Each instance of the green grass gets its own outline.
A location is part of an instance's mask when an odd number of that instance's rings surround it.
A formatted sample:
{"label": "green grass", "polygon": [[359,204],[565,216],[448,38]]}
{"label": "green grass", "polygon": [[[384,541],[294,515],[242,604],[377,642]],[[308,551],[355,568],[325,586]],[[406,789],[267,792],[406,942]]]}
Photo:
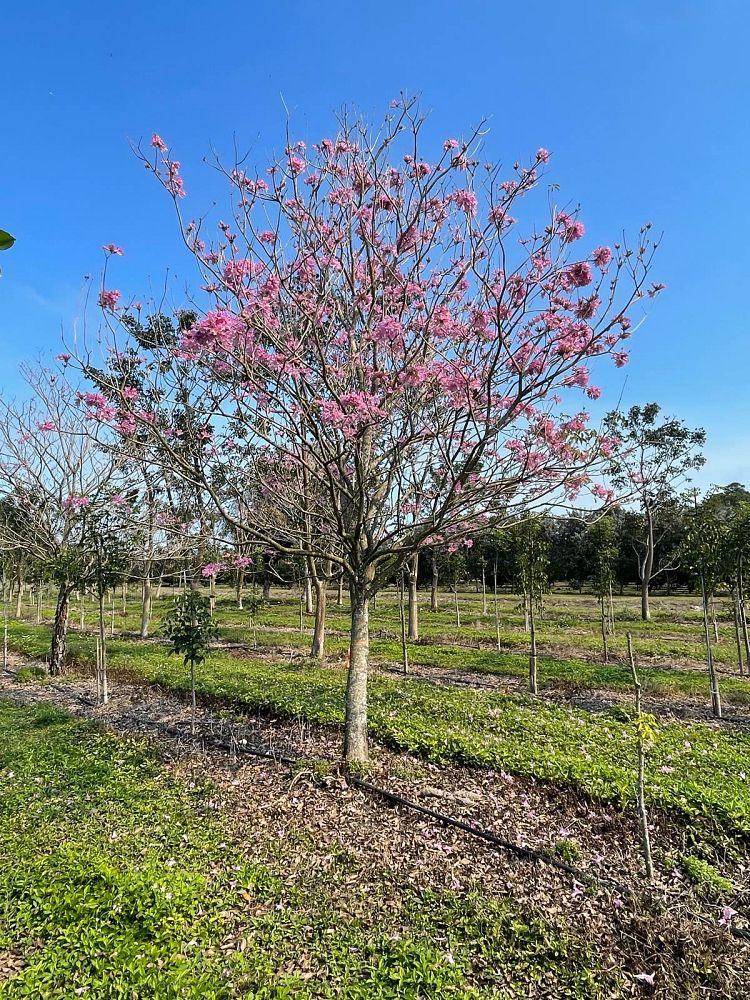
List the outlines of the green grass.
{"label": "green grass", "polygon": [[209,802],[210,787],[191,789],[165,772],[143,744],[117,739],[50,707],[24,708],[0,701],[0,948],[23,957],[22,971],[0,983],[2,1000],[87,997],[108,1000],[200,998],[215,1000],[244,996],[264,1000],[339,998],[382,1000],[440,997],[468,1000],[525,998],[529,982],[552,983],[559,999],[621,996],[611,975],[600,972],[590,948],[573,934],[506,901],[474,891],[465,894],[404,886],[383,870],[379,878],[356,879],[356,860],[345,851],[323,860],[321,848],[292,832],[267,844],[255,835],[244,845],[232,841]]}
{"label": "green grass", "polygon": [[[636,756],[633,727],[617,712],[598,714],[576,711],[524,697],[442,687],[410,679],[396,680],[379,676],[372,679],[370,689],[371,734],[388,746],[415,753],[436,762],[458,762],[508,771],[579,789],[598,799],[626,805],[634,800]],[[651,802],[666,812],[676,813],[701,826],[750,837],[750,736],[733,730],[665,722],[656,726],[657,741],[649,754],[647,788]],[[200,669],[197,683],[200,694],[232,702],[247,709],[339,727],[343,720],[344,670],[303,663],[274,663],[214,651]],[[171,656],[163,645],[116,639],[109,644],[110,666],[129,669],[147,681],[184,691],[188,682],[180,657]],[[35,657],[46,651],[47,628],[11,624],[11,645]],[[93,637],[71,636],[70,651],[84,663],[93,661]]]}

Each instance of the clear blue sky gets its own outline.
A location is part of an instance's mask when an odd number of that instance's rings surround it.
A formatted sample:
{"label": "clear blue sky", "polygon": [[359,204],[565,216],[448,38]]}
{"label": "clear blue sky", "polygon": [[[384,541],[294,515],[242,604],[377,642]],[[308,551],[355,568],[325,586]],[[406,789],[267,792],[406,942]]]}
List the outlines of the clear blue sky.
{"label": "clear blue sky", "polygon": [[129,294],[162,284],[167,267],[187,284],[195,275],[180,247],[170,205],[129,151],[128,141],[163,133],[184,165],[190,215],[208,206],[214,182],[200,158],[214,146],[227,151],[235,137],[260,165],[282,144],[286,101],[295,136],[314,140],[331,132],[336,108],[351,102],[378,117],[401,89],[421,94],[435,140],[462,132],[485,115],[491,119],[486,158],[511,162],[543,145],[553,152],[548,178],[561,184],[563,196],[582,204],[587,231],[600,243],[650,220],[666,234],[653,277],[669,285],[634,340],[631,366],[606,377],[606,402],[614,405],[624,384],[624,404],[653,400],[709,433],[709,463],[701,482],[750,481],[750,406],[747,326],[750,258],[747,181],[750,158],[750,9],[745,0],[589,2],[444,0],[361,3],[332,0],[215,6],[195,0],[121,0],[108,3],[32,0],[25,4],[4,4],[0,18],[2,129],[0,164],[0,225],[18,237],[16,248],[0,257],[0,389],[14,391],[16,365],[25,358],[58,353],[61,328],[70,331],[79,311],[84,274],[99,275],[102,243],[113,241],[126,249],[115,284]]}

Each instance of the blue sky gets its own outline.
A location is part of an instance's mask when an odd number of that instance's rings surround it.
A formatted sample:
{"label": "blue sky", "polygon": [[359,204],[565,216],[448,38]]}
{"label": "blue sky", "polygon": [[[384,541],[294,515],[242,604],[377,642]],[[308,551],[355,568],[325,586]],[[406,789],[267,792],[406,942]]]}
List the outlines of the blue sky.
{"label": "blue sky", "polygon": [[0,15],[2,135],[0,162],[0,225],[17,236],[17,246],[0,258],[0,390],[15,392],[20,360],[58,353],[61,334],[81,321],[84,274],[99,276],[102,243],[113,241],[127,250],[117,267],[117,286],[130,293],[163,285],[167,269],[179,286],[194,283],[194,270],[181,248],[169,204],[129,150],[129,140],[148,139],[154,129],[167,137],[183,165],[192,215],[209,206],[217,184],[201,158],[213,148],[229,150],[234,139],[260,165],[282,144],[287,105],[295,136],[314,140],[332,131],[335,111],[346,102],[379,117],[402,89],[421,95],[436,143],[488,116],[487,158],[511,163],[544,145],[554,153],[547,177],[562,187],[562,197],[582,204],[582,218],[595,242],[613,242],[623,229],[633,232],[647,219],[665,234],[653,277],[669,285],[634,340],[631,365],[604,378],[606,404],[659,401],[665,409],[708,431],[708,463],[701,482],[750,481],[750,414],[747,289],[750,260],[746,182],[750,157],[750,85],[747,72],[750,9],[743,0],[700,2],[494,2],[291,2],[212,6],[194,1],[32,2],[4,6]]}

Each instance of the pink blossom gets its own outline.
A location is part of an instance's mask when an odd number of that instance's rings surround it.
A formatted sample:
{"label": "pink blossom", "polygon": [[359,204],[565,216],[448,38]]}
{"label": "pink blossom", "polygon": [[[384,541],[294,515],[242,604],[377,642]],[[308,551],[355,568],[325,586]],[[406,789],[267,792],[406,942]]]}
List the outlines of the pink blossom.
{"label": "pink blossom", "polygon": [[71,359],[71,355],[66,353],[61,354],[57,355],[56,360],[60,361],[64,364],[67,364]]}
{"label": "pink blossom", "polygon": [[117,308],[121,293],[117,290],[102,290],[99,295],[98,302],[101,308],[113,311]]}
{"label": "pink blossom", "polygon": [[729,926],[735,916],[737,916],[738,912],[730,906],[725,905],[722,910],[722,915],[718,921],[720,926]]}
{"label": "pink blossom", "polygon": [[610,248],[606,246],[600,246],[593,251],[593,261],[596,266],[602,270],[605,270],[611,261],[612,257],[612,252]]}
{"label": "pink blossom", "polygon": [[476,196],[472,191],[466,190],[460,190],[453,193],[452,198],[457,207],[472,215],[476,214],[478,202]]}
{"label": "pink blossom", "polygon": [[444,141],[443,148],[446,152],[452,149],[458,148],[459,144],[458,140],[454,138],[449,138]]}
{"label": "pink blossom", "polygon": [[76,510],[89,506],[91,502],[89,496],[70,495],[63,502],[63,507]]}
{"label": "pink blossom", "polygon": [[276,239],[276,235],[274,231],[266,230],[259,233],[258,238],[260,242],[267,243],[273,243]]}
{"label": "pink blossom", "polygon": [[111,501],[112,505],[116,507],[120,507],[125,506],[127,502],[125,497],[120,494],[116,494],[111,497]]}
{"label": "pink blossom", "polygon": [[124,256],[124,250],[120,247],[112,243],[105,245],[102,248],[105,252],[111,255]]}
{"label": "pink blossom", "polygon": [[587,262],[582,261],[573,264],[568,268],[566,273],[572,283],[576,287],[582,287],[591,283],[592,279],[592,275],[591,270]]}
{"label": "pink blossom", "polygon": [[626,352],[613,352],[613,357],[615,366],[619,368],[624,366],[628,363],[629,359],[629,354]]}
{"label": "pink blossom", "polygon": [[550,159],[550,154],[548,150],[542,147],[537,150],[536,155],[537,160],[542,162],[546,164]]}
{"label": "pink blossom", "polygon": [[56,429],[56,423],[52,420],[48,420],[37,424],[37,429],[44,432],[53,431]]}
{"label": "pink blossom", "polygon": [[165,152],[168,148],[166,143],[157,133],[153,133],[151,140],[151,146],[163,152]]}
{"label": "pink blossom", "polygon": [[305,161],[301,158],[296,156],[291,156],[289,160],[290,168],[294,174],[299,174],[305,169],[306,165]]}
{"label": "pink blossom", "polygon": [[203,577],[214,577],[226,569],[226,565],[223,563],[211,563],[203,566],[201,572]]}

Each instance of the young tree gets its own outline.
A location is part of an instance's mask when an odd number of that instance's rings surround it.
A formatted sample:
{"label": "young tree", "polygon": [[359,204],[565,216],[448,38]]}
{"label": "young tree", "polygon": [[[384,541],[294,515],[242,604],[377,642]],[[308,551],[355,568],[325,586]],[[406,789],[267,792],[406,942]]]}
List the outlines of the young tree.
{"label": "young tree", "polygon": [[549,590],[549,570],[548,545],[542,520],[538,517],[528,516],[514,528],[511,535],[514,552],[514,587],[517,594],[522,597],[522,606],[526,628],[529,633],[529,689],[532,694],[538,694],[537,676],[537,656],[536,623],[537,614],[542,610],[544,596]]}
{"label": "young tree", "polygon": [[649,591],[652,580],[669,568],[669,561],[657,563],[655,557],[659,540],[659,518],[661,513],[675,499],[678,489],[689,480],[688,472],[705,464],[705,457],[697,450],[705,444],[705,432],[701,429],[691,429],[675,418],[658,419],[661,409],[657,403],[634,406],[626,413],[611,411],[605,419],[605,429],[617,442],[610,468],[613,483],[617,489],[636,498],[642,513],[644,530],[640,540],[638,570],[641,589],[641,614],[643,620],[650,620]]}
{"label": "young tree", "polygon": [[[197,259],[208,298],[202,318],[180,335],[178,347],[160,347],[155,358],[128,352],[119,293],[103,284],[100,300],[111,327],[111,344],[147,391],[137,399],[124,394],[130,375],[99,374],[107,406],[92,398],[91,413],[116,423],[125,436],[139,430],[151,436],[155,453],[186,481],[204,490],[224,518],[279,552],[328,559],[347,576],[351,602],[351,653],[346,699],[345,754],[350,761],[366,761],[369,604],[379,589],[422,545],[457,542],[482,524],[505,523],[520,509],[575,495],[587,484],[587,468],[601,456],[602,440],[587,428],[587,413],[565,414],[565,402],[577,391],[595,399],[600,391],[590,383],[590,362],[601,355],[625,363],[624,341],[630,334],[629,307],[662,286],[647,284],[654,245],[645,226],[635,246],[578,248],[585,229],[575,214],[559,208],[543,193],[538,205],[545,218],[532,221],[529,207],[550,155],[544,150],[507,173],[478,159],[482,127],[463,140],[448,138],[431,161],[421,154],[423,119],[413,101],[398,101],[378,130],[344,113],[337,135],[311,147],[292,141],[264,177],[250,175],[240,163],[224,171],[233,194],[231,222],[219,222],[217,241],[206,247],[203,222],[183,224],[184,240]],[[167,408],[179,400],[193,413],[206,443],[193,463],[176,446]],[[155,136],[144,161],[180,208],[184,188],[178,166],[161,137]],[[249,484],[267,501],[263,510],[237,504]],[[284,472],[268,476],[268,468],[281,464]]]}
{"label": "young tree", "polygon": [[13,510],[13,517],[5,516],[0,524],[0,545],[7,550],[24,549],[29,559],[41,564],[58,588],[49,665],[50,673],[59,674],[63,667],[72,591],[90,586],[97,577],[97,516],[123,502],[126,480],[122,470],[103,449],[104,428],[92,428],[76,404],[74,391],[55,375],[43,369],[28,368],[23,371],[33,397],[24,404],[0,402],[0,491],[6,512]]}
{"label": "young tree", "polygon": [[710,613],[710,601],[717,585],[725,577],[727,553],[727,529],[710,506],[705,504],[698,505],[696,498],[694,510],[689,513],[681,553],[686,566],[699,582],[701,589],[706,660],[709,678],[712,713],[718,718],[722,718],[722,711],[718,677],[715,667],[709,629]]}
{"label": "young tree", "polygon": [[200,593],[191,589],[183,594],[177,601],[163,622],[162,630],[170,642],[174,653],[183,654],[185,666],[189,666],[191,701],[191,735],[196,733],[196,667],[204,662],[209,643],[217,631],[207,599]]}
{"label": "young tree", "polygon": [[600,602],[600,622],[604,661],[606,664],[609,660],[607,637],[610,626],[611,612],[612,588],[617,557],[617,549],[615,543],[615,531],[613,519],[607,515],[597,519],[587,527],[588,540],[591,547],[592,579],[594,591]]}

